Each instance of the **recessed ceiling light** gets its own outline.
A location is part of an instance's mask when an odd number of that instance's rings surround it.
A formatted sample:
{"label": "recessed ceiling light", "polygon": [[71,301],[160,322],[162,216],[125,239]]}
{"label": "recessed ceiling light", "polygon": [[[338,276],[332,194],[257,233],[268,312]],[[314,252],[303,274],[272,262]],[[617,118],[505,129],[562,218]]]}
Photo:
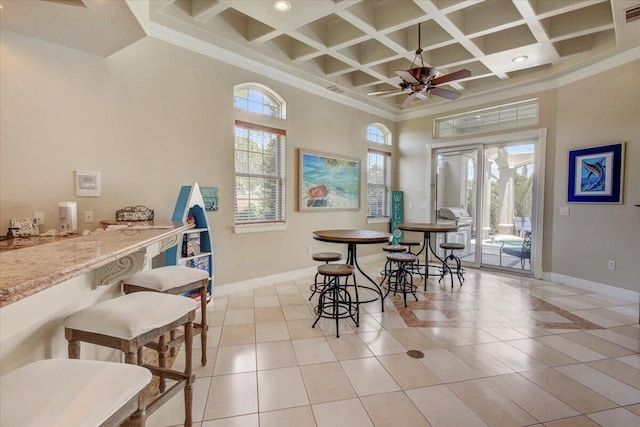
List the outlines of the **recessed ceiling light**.
{"label": "recessed ceiling light", "polygon": [[529,57],[525,55],[521,55],[512,59],[512,60],[514,63],[518,63],[526,61],[528,58]]}
{"label": "recessed ceiling light", "polygon": [[277,10],[283,12],[289,11],[290,10],[292,6],[290,2],[291,1],[283,0],[275,0],[273,3],[273,7]]}

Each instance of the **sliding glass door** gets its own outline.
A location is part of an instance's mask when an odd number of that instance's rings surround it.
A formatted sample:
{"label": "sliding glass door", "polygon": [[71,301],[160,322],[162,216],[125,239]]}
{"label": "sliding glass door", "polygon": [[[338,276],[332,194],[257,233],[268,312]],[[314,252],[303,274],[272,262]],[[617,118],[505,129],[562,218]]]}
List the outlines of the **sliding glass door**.
{"label": "sliding glass door", "polygon": [[435,218],[438,223],[458,224],[458,231],[439,238],[464,243],[466,248],[459,256],[466,265],[477,267],[484,266],[532,274],[532,257],[535,240],[533,230],[535,206],[534,192],[536,175],[534,166],[536,142],[530,140],[510,143],[488,143],[436,149],[433,153],[433,163],[435,174],[435,193],[432,197],[435,205]]}
{"label": "sliding glass door", "polygon": [[519,143],[511,145],[489,145],[484,147],[484,170],[483,183],[484,187],[483,208],[483,239],[481,247],[481,264],[531,272],[532,236],[533,191],[534,179],[534,155],[535,143]]}
{"label": "sliding glass door", "polygon": [[[477,183],[479,150],[475,147],[461,150],[441,150],[436,153],[436,215],[438,223],[450,225],[454,224],[458,226],[458,231],[446,235],[447,242],[465,243],[465,250],[458,253],[461,259],[470,264],[477,264],[476,249],[475,243],[477,232],[477,218],[478,188]],[[437,239],[438,244],[444,241],[444,236],[438,234]]]}

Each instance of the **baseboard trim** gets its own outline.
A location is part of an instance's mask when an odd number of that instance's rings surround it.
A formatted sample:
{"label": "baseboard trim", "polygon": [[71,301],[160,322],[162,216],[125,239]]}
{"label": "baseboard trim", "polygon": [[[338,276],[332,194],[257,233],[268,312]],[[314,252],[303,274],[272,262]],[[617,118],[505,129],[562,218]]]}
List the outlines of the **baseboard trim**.
{"label": "baseboard trim", "polygon": [[638,303],[640,299],[640,294],[635,291],[617,287],[574,277],[556,273],[547,273],[548,277],[547,280],[554,283],[564,284],[597,293],[603,294],[632,303]]}
{"label": "baseboard trim", "polygon": [[[543,273],[543,279],[553,283],[564,284],[596,293],[604,294],[630,303],[639,303],[640,299],[640,294],[635,291],[603,284],[557,273]],[[228,295],[234,292],[248,290],[284,282],[288,280],[293,280],[308,276],[314,276],[317,270],[316,266],[306,268],[262,277],[258,278],[216,286],[213,289],[213,297],[219,297]],[[359,259],[359,264],[364,264],[377,261],[384,258],[384,254],[373,254],[375,255],[366,256]]]}
{"label": "baseboard trim", "polygon": [[[249,280],[214,286],[212,292],[214,298],[228,295],[233,292],[253,290],[260,287],[272,285],[290,280],[298,279],[303,277],[314,276],[317,271],[317,266],[313,266],[307,268],[271,275]],[[385,254],[375,254],[358,258],[358,263],[361,265],[383,259]]]}

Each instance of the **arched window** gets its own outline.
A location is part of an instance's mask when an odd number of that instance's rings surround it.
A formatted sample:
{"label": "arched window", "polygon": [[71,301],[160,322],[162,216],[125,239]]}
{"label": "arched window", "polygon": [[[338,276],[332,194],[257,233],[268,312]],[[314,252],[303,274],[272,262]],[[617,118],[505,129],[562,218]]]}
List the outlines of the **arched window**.
{"label": "arched window", "polygon": [[247,84],[241,84],[234,87],[234,107],[253,112],[279,118],[286,119],[286,104],[280,96],[265,86],[255,83],[249,83]]}
{"label": "arched window", "polygon": [[371,142],[388,145],[391,145],[391,134],[389,130],[385,126],[380,124],[375,123],[367,126],[367,140]]}
{"label": "arched window", "polygon": [[235,162],[234,160],[235,180],[234,189],[235,225],[259,224],[264,225],[284,225],[286,209],[286,131],[280,127],[283,122],[272,119],[283,119],[285,115],[285,103],[279,95],[264,86],[255,84],[244,84],[234,87],[234,106],[242,110],[265,115],[264,120],[255,115],[248,115],[243,112],[237,111],[235,123],[234,144]]}
{"label": "arched window", "polygon": [[[379,148],[369,148],[367,155],[367,218],[390,218],[391,173],[391,152],[381,149]],[[372,124],[367,127],[367,140],[371,143],[383,145],[391,145],[391,133],[386,127],[380,124]]]}

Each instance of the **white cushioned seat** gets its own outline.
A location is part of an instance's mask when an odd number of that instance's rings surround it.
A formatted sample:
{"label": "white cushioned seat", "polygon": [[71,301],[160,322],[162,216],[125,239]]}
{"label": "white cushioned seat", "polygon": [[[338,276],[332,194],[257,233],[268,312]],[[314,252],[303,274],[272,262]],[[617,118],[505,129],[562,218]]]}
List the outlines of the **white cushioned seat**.
{"label": "white cushioned seat", "polygon": [[123,339],[130,339],[152,330],[162,327],[198,308],[198,303],[190,298],[153,292],[138,292],[129,294],[88,307],[73,314],[64,319],[63,326],[67,328],[102,334]]}
{"label": "white cushioned seat", "polygon": [[159,292],[164,292],[170,289],[182,286],[209,278],[208,272],[203,270],[189,267],[175,266],[166,266],[137,273],[123,281],[123,283],[147,288],[155,290]]}
{"label": "white cushioned seat", "polygon": [[49,359],[35,362],[12,371],[0,379],[0,427],[93,427],[101,425],[145,388],[150,383],[152,376],[150,371],[139,366],[109,362],[62,359]]}

